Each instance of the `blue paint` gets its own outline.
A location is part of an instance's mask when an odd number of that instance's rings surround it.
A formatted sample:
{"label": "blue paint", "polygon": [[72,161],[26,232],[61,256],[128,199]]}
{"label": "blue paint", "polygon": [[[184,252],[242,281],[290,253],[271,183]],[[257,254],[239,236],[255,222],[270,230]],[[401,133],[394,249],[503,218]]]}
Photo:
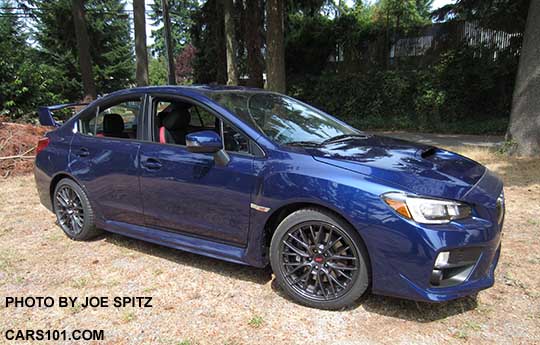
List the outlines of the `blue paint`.
{"label": "blue paint", "polygon": [[187,147],[190,152],[201,153],[213,153],[223,149],[222,141],[220,136],[216,132],[212,131],[201,131],[192,133],[186,135],[186,141]]}
{"label": "blue paint", "polygon": [[[500,251],[501,227],[497,223],[496,201],[503,188],[501,181],[480,164],[452,152],[390,138],[371,136],[338,142],[321,147],[296,147],[279,145],[208,97],[208,92],[218,91],[253,92],[257,89],[206,86],[184,87],[165,86],[122,90],[97,100],[56,130],[48,133],[50,144],[36,158],[35,178],[41,202],[51,210],[50,191],[52,181],[58,176],[70,176],[87,191],[97,215],[97,225],[107,230],[171,247],[239,263],[260,267],[268,265],[266,224],[275,213],[287,205],[306,204],[327,208],[342,216],[358,231],[368,250],[372,271],[372,289],[374,293],[427,301],[443,301],[471,294],[491,286]],[[257,144],[265,152],[262,157],[229,152],[230,162],[225,166],[216,165],[212,153],[192,152],[185,146],[168,145],[142,140],[90,137],[74,131],[78,118],[87,111],[93,111],[99,106],[129,95],[179,95],[211,109]],[[380,195],[391,191],[466,202],[473,206],[473,217],[440,225],[421,224],[401,218],[381,200]],[[470,276],[460,285],[444,288],[431,287],[429,281],[435,258],[440,251],[467,247],[481,247],[482,254]],[[217,133],[204,131],[188,135],[187,139],[202,147],[219,149]],[[271,209],[267,214],[250,208],[251,202]]]}

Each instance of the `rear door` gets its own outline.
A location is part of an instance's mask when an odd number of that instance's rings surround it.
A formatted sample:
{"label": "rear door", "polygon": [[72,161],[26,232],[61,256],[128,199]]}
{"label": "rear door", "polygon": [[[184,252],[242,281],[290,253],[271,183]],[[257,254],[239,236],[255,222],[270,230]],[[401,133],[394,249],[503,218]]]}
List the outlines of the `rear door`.
{"label": "rear door", "polygon": [[[141,165],[141,192],[143,199],[146,224],[151,227],[208,238],[237,245],[247,244],[251,196],[255,187],[257,177],[254,171],[253,162],[254,156],[249,150],[249,139],[242,133],[226,126],[227,137],[236,138],[236,145],[226,143],[231,160],[227,166],[219,166],[215,164],[212,154],[190,153],[184,145],[164,144],[155,141],[142,144],[140,149]],[[203,129],[213,129],[221,133],[221,122],[216,120],[216,114],[195,103],[190,110],[192,114],[191,132]],[[154,99],[152,116],[155,116],[160,107],[158,99]]]}
{"label": "rear door", "polygon": [[70,156],[70,171],[85,187],[94,206],[98,212],[101,221],[115,221],[134,224],[143,225],[144,220],[139,181],[139,156],[141,128],[143,102],[144,98],[141,94],[107,102],[85,114],[79,120],[77,124],[77,131],[74,135],[71,145]]}

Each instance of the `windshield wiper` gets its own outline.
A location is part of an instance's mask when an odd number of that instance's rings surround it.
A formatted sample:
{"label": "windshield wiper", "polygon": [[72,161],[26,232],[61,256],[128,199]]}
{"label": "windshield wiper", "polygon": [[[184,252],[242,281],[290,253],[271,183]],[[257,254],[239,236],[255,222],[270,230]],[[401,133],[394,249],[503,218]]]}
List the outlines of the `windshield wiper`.
{"label": "windshield wiper", "polygon": [[285,145],[294,146],[300,146],[315,147],[319,147],[320,145],[319,143],[310,141],[289,141],[291,142],[286,142]]}
{"label": "windshield wiper", "polygon": [[356,138],[360,138],[364,139],[369,137],[368,135],[364,134],[343,134],[325,140],[320,143],[321,146],[337,142]]}

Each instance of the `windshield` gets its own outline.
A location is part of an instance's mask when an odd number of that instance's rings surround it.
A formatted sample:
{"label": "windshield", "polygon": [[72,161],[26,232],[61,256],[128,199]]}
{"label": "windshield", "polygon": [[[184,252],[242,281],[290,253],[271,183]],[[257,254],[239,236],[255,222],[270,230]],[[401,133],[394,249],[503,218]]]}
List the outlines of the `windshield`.
{"label": "windshield", "polygon": [[280,94],[260,92],[225,92],[208,92],[208,96],[274,141],[280,144],[305,143],[319,144],[334,137],[346,135],[354,135],[360,133],[355,130],[338,122],[316,109],[308,106],[292,98]]}

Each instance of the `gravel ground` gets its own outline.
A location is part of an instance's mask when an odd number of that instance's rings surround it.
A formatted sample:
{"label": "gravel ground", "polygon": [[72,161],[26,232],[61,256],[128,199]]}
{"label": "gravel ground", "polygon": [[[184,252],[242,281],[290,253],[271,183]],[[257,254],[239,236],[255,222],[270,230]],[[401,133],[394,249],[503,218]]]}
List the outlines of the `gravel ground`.
{"label": "gravel ground", "polygon": [[[3,333],[9,328],[46,329],[105,329],[105,344],[302,344],[310,343],[359,344],[389,343],[394,344],[461,343],[540,344],[540,191],[540,160],[508,159],[481,149],[469,149],[465,154],[477,159],[502,176],[506,183],[507,213],[502,255],[496,274],[496,286],[471,297],[442,304],[426,304],[368,294],[347,310],[336,312],[315,310],[300,306],[287,299],[275,284],[270,271],[231,264],[106,233],[90,243],[70,241],[55,224],[53,215],[40,205],[31,175],[0,180],[0,331],[0,343],[5,341]],[[153,296],[153,308],[83,308],[79,305],[72,308],[5,308],[5,296],[110,296]]]}

